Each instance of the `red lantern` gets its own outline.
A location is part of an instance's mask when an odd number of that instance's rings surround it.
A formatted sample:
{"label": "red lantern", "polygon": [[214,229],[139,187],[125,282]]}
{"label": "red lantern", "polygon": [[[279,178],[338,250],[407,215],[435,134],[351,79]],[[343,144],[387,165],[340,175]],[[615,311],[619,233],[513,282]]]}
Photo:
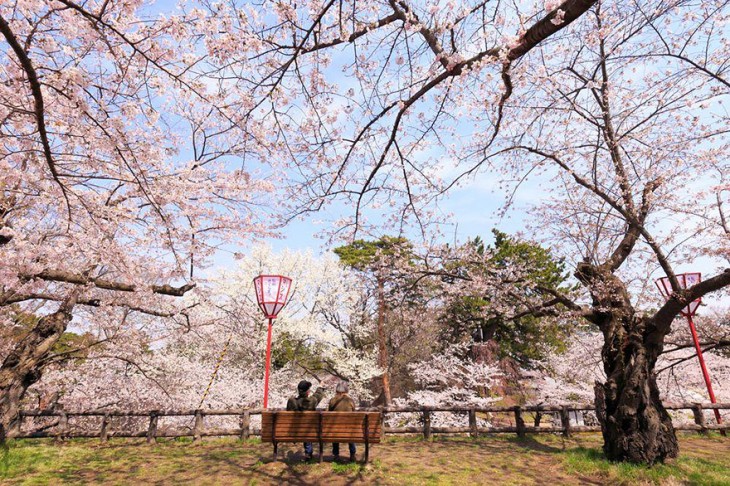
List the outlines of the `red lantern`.
{"label": "red lantern", "polygon": [[291,278],[279,275],[259,275],[253,279],[258,305],[268,319],[275,319],[286,303],[291,286],[292,280]]}
{"label": "red lantern", "polygon": [[[679,312],[687,318],[695,348],[711,403],[717,403],[712,386],[709,373],[705,363],[695,326],[692,318],[695,314],[701,302],[701,297],[689,303],[689,304]],[[676,275],[677,281],[682,289],[689,288],[701,282],[701,274],[696,272],[681,274]],[[655,282],[657,286],[666,300],[670,300],[673,291],[669,277],[662,277]],[[718,424],[723,423],[718,409],[714,409],[714,413]],[[724,429],[721,434],[725,435]]]}
{"label": "red lantern", "polygon": [[287,301],[292,282],[291,278],[279,275],[258,275],[253,281],[258,305],[268,320],[268,328],[266,356],[263,407],[268,409],[268,397],[270,366],[271,345],[273,320],[285,305]]}
{"label": "red lantern", "polygon": [[[693,286],[701,281],[701,274],[696,272],[679,274],[676,277],[681,288],[687,288]],[[662,277],[656,281],[656,284],[662,294],[667,301],[672,296],[673,291],[669,277]],[[694,316],[701,302],[701,298],[698,298],[689,303],[688,306],[680,310],[681,314],[687,317]]]}

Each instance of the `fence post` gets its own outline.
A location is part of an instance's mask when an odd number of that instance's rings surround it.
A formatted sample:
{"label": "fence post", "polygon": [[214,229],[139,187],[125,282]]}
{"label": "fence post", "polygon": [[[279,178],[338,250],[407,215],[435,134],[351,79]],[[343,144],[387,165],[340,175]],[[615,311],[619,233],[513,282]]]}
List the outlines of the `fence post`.
{"label": "fence post", "polygon": [[241,428],[240,439],[243,440],[248,440],[250,433],[250,413],[247,409],[243,414],[240,419],[240,424]]}
{"label": "fence post", "polygon": [[107,442],[108,440],[108,427],[109,415],[110,414],[106,413],[103,416],[101,426],[100,436],[100,440],[103,442]]}
{"label": "fence post", "polygon": [[147,443],[151,443],[155,441],[156,431],[157,433],[158,415],[158,411],[150,411],[150,418],[148,430],[147,435]]}
{"label": "fence post", "polygon": [[476,416],[476,412],[474,409],[470,409],[469,412],[469,423],[470,433],[471,437],[478,437],[478,432]]}
{"label": "fence post", "polygon": [[520,439],[525,437],[525,423],[522,414],[522,410],[520,406],[516,406],[514,409],[516,427],[517,429],[517,435]]}
{"label": "fence post", "polygon": [[18,415],[17,419],[11,422],[8,428],[8,434],[7,432],[8,437],[20,437],[21,433],[23,417],[22,410]]}
{"label": "fence post", "polygon": [[64,440],[68,434],[68,416],[65,411],[61,410],[59,416],[59,437]]}
{"label": "fence post", "polygon": [[542,417],[542,412],[538,410],[535,415],[534,421],[534,425],[536,428],[541,426],[540,425]]}
{"label": "fence post", "polygon": [[193,430],[193,434],[194,440],[200,440],[202,437],[202,433],[204,424],[203,419],[203,412],[199,409],[195,411],[195,420]]}
{"label": "fence post", "polygon": [[423,422],[424,420],[423,431],[424,439],[431,439],[432,435],[431,426],[431,413],[429,410],[423,409]]}
{"label": "fence post", "polygon": [[570,427],[569,410],[567,406],[562,406],[561,408],[560,415],[563,431],[562,433],[564,437],[570,437],[571,435]]}
{"label": "fence post", "polygon": [[699,403],[695,403],[692,407],[692,411],[694,416],[694,422],[702,428],[697,432],[700,434],[707,435],[708,433],[704,416],[703,411],[702,405]]}

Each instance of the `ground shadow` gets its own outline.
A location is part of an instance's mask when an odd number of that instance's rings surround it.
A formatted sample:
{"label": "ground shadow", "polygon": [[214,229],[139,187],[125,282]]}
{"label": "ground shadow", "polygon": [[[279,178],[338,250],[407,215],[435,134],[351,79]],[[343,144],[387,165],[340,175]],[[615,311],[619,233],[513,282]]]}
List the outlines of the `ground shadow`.
{"label": "ground shadow", "polygon": [[527,435],[524,437],[511,437],[506,440],[512,445],[520,447],[524,449],[528,449],[552,454],[563,453],[569,448],[576,446],[575,441],[572,440],[568,442],[563,439],[558,446],[551,445],[537,440],[531,435]]}

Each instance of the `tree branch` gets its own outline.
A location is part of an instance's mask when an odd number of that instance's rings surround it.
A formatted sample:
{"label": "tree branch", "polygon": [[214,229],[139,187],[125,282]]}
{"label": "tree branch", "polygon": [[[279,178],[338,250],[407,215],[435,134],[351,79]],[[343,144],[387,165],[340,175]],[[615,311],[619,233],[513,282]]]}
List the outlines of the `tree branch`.
{"label": "tree branch", "polygon": [[16,55],[24,71],[25,71],[34,101],[34,114],[42,146],[45,159],[54,180],[60,187],[66,203],[69,219],[71,218],[71,207],[66,188],[60,180],[55,163],[53,158],[45,124],[45,115],[44,102],[40,83],[34,67],[28,55],[18,41],[11,29],[7,21],[0,15],[0,31]]}
{"label": "tree branch", "polygon": [[647,339],[658,344],[670,330],[673,320],[680,312],[684,308],[691,302],[707,294],[718,290],[730,285],[730,269],[726,269],[722,273],[701,282],[687,289],[675,290],[670,296],[665,303],[655,314],[651,319],[653,329],[649,334]]}
{"label": "tree branch", "polygon": [[[46,270],[36,274],[24,275],[21,278],[28,279],[33,279],[35,278],[47,281],[61,282],[79,285],[93,285],[97,288],[116,291],[129,292],[134,292],[142,289],[135,285],[123,282],[118,282],[97,278],[93,278],[82,275],[64,271],[56,270]],[[195,287],[196,283],[189,283],[179,287],[175,287],[167,284],[163,285],[152,285],[150,288],[154,293],[179,297],[183,295]]]}
{"label": "tree branch", "polygon": [[[529,28],[521,38],[519,43],[508,51],[507,59],[511,61],[515,60],[523,56],[545,39],[557,32],[561,30],[587,12],[593,5],[597,3],[597,0],[567,0],[550,12],[545,17]],[[559,10],[563,11],[562,22],[553,23],[557,16]]]}

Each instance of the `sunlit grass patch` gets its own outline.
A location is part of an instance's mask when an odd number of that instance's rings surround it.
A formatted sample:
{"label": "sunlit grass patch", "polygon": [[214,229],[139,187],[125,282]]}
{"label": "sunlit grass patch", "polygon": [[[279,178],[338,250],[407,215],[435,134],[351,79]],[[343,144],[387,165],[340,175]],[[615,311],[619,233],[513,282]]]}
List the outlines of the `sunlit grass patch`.
{"label": "sunlit grass patch", "polygon": [[11,441],[4,447],[0,448],[0,479],[34,476],[34,480],[40,482],[50,482],[67,481],[75,477],[75,470],[79,463],[102,470],[110,462],[92,448],[70,446],[62,443],[57,444],[51,441],[37,441],[33,443],[29,441]]}
{"label": "sunlit grass patch", "polygon": [[563,453],[563,459],[568,472],[592,476],[597,476],[611,484],[633,484],[640,483],[667,484],[680,484],[687,483],[699,485],[730,485],[730,457],[719,457],[715,460],[692,457],[685,455],[664,464],[649,466],[626,463],[611,462],[607,460],[600,449],[579,447],[570,449]]}
{"label": "sunlit grass patch", "polygon": [[408,435],[388,436],[383,439],[382,442],[387,444],[394,443],[400,443],[407,442],[411,443],[416,442],[423,442],[427,440],[421,435],[412,435]]}
{"label": "sunlit grass patch", "polygon": [[355,462],[344,463],[332,462],[332,471],[336,474],[355,474],[359,472],[365,467],[359,463]]}

